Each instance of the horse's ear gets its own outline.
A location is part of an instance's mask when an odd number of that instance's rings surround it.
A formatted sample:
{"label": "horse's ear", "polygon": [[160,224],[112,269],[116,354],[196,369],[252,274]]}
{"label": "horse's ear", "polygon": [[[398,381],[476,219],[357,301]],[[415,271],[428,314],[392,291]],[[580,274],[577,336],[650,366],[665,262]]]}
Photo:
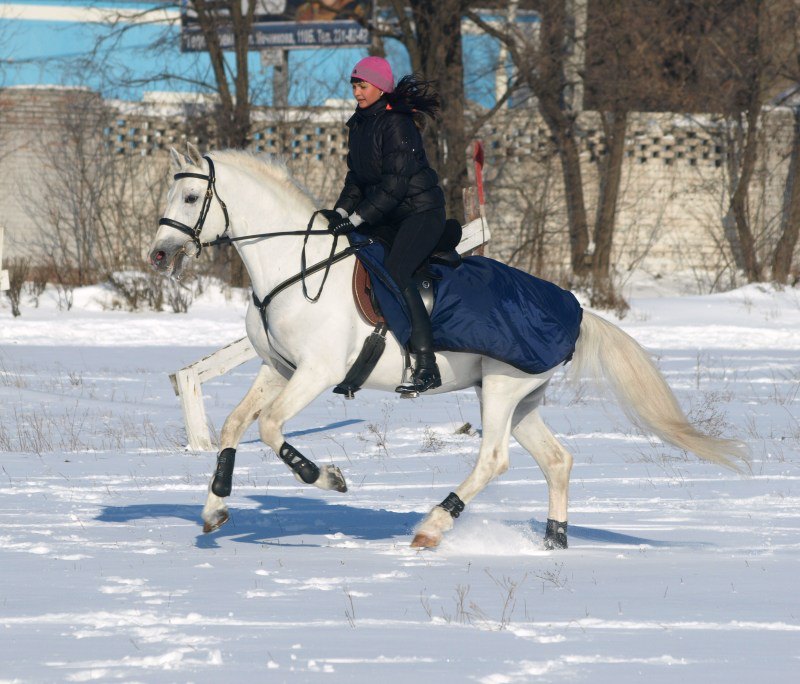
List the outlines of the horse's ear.
{"label": "horse's ear", "polygon": [[187,141],[188,160],[195,166],[202,166],[202,156],[197,147],[192,143]]}
{"label": "horse's ear", "polygon": [[173,175],[181,171],[183,167],[183,162],[179,153],[176,151],[174,147],[170,147],[170,167]]}

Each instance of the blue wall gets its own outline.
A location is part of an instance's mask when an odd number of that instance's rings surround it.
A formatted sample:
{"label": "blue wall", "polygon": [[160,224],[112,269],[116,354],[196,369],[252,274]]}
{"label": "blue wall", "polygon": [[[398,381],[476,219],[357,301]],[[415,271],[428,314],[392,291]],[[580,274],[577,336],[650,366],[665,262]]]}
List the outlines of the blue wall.
{"label": "blue wall", "polygon": [[[185,81],[153,78],[168,71],[186,78],[198,78],[211,81],[207,56],[199,53],[180,53],[179,48],[179,29],[166,26],[128,26],[126,31],[94,58],[92,52],[98,39],[109,36],[109,28],[97,23],[61,21],[44,21],[7,18],[0,21],[0,85],[86,85],[109,97],[137,100],[148,90],[171,90],[194,91],[199,87]],[[290,51],[289,62],[291,82],[290,105],[320,105],[330,97],[349,98],[351,94],[348,77],[352,65],[367,53],[365,49],[340,48]],[[494,40],[477,36],[465,36],[465,82],[468,98],[490,107],[493,103],[493,76],[489,68],[498,52]],[[250,59],[251,79],[256,103],[267,104],[271,102],[272,68],[261,68],[259,55],[253,52]],[[141,8],[164,5],[158,3],[105,0],[101,3],[36,0],[17,0],[12,4],[79,7]],[[386,40],[388,57],[397,75],[409,72],[410,64],[405,48],[397,41]],[[157,49],[151,47],[160,39],[163,45]]]}

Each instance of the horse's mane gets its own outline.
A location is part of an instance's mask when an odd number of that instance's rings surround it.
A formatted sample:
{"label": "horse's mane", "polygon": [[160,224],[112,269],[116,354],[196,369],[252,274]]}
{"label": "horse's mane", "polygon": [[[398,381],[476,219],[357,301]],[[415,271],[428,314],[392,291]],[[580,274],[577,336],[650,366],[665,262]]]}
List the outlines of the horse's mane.
{"label": "horse's mane", "polygon": [[283,160],[275,157],[255,154],[245,150],[228,149],[216,151],[211,155],[215,158],[230,163],[238,168],[246,170],[268,181],[278,184],[292,196],[298,200],[308,202],[314,205],[318,204],[317,198],[312,194],[310,190],[294,177]]}

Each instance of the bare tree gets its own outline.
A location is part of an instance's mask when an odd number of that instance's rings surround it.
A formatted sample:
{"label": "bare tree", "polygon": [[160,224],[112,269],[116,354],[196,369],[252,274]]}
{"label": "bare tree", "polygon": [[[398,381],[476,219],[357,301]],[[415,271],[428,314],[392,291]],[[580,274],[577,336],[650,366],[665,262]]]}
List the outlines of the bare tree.
{"label": "bare tree", "polygon": [[[777,237],[771,237],[777,231],[770,231],[755,210],[752,197],[759,167],[775,150],[775,143],[762,140],[768,104],[790,83],[799,81],[797,27],[800,16],[800,9],[796,3],[779,0],[748,0],[737,4],[735,15],[719,31],[708,49],[729,74],[727,88],[721,89],[728,95],[721,103],[726,139],[727,155],[726,159],[729,182],[729,205],[723,220],[726,237],[737,264],[749,283],[768,279],[771,266],[773,278],[780,283],[787,280],[797,239],[800,192],[793,188],[797,170],[796,153],[792,153],[784,199],[783,217]],[[720,14],[728,8],[721,1],[709,4],[708,12]]]}
{"label": "bare tree", "polygon": [[501,249],[498,255],[510,265],[566,286],[570,279],[570,273],[564,269],[566,247],[562,231],[554,226],[561,225],[564,211],[563,195],[553,180],[557,175],[558,158],[554,155],[545,155],[531,164],[509,163],[502,164],[492,179],[492,192],[488,200],[494,209],[492,222],[494,233],[493,250]]}
{"label": "bare tree", "polygon": [[[628,103],[621,97],[614,100],[609,110],[603,113],[603,124],[608,152],[599,164],[600,192],[594,230],[595,253],[590,252],[589,224],[580,154],[580,127],[579,76],[570,57],[568,47],[586,38],[575,34],[576,26],[583,26],[569,10],[581,4],[561,1],[540,3],[539,10],[541,18],[539,33],[533,41],[512,24],[501,30],[488,23],[472,10],[467,14],[475,23],[507,46],[519,78],[536,97],[539,111],[549,129],[560,159],[568,226],[571,271],[579,282],[592,285],[592,304],[600,306],[619,306],[610,276],[610,258],[613,241],[613,231],[623,158]],[[620,56],[612,52],[611,58]]]}
{"label": "bare tree", "polygon": [[30,272],[30,258],[26,257],[21,257],[10,260],[8,271],[8,278],[9,286],[6,295],[11,305],[12,316],[16,317],[21,316],[20,306],[20,302],[23,286]]}
{"label": "bare tree", "polygon": [[[611,280],[611,259],[629,113],[636,111],[724,112],[731,133],[726,144],[730,199],[725,222],[730,246],[748,280],[760,280],[764,274],[763,243],[752,225],[750,194],[759,157],[759,136],[764,105],[788,79],[777,80],[780,65],[797,64],[798,3],[785,0],[762,0],[665,3],[563,0],[536,3],[541,19],[537,40],[528,40],[514,24],[498,29],[470,10],[467,16],[508,48],[520,79],[532,92],[559,152],[567,213],[572,270],[578,281],[588,287],[593,305],[615,306],[618,298]],[[595,202],[590,202],[580,156],[580,143],[589,121],[580,112],[580,92],[586,93],[586,107],[599,113],[604,142],[597,158],[598,194]],[[782,261],[773,261],[776,277],[784,278],[797,239],[794,232],[793,188],[787,187],[783,234],[777,242]],[[586,43],[585,64],[575,66],[577,45]],[[591,237],[588,207],[597,207]]]}
{"label": "bare tree", "polygon": [[749,212],[750,186],[755,171],[758,155],[758,134],[763,107],[767,99],[765,66],[764,59],[766,55],[762,45],[764,37],[765,17],[760,0],[741,3],[746,16],[738,30],[751,27],[745,59],[740,62],[740,55],[730,54],[731,41],[723,42],[724,58],[735,64],[740,63],[739,96],[731,103],[727,113],[729,134],[728,139],[728,168],[731,181],[731,192],[730,207],[724,221],[734,227],[736,231],[726,231],[731,238],[733,252],[738,259],[748,281],[760,281],[763,275],[763,266],[758,257],[755,239]]}
{"label": "bare tree", "polygon": [[772,277],[775,282],[785,284],[790,283],[794,255],[800,238],[800,20],[793,5],[795,12],[789,10],[787,19],[792,23],[783,25],[795,29],[786,31],[787,41],[778,71],[779,75],[791,84],[786,97],[793,114],[793,130],[789,166],[787,174],[779,236],[772,258]]}
{"label": "bare tree", "polygon": [[[138,13],[126,8],[116,15],[106,12],[112,17],[106,30],[98,34],[98,39],[93,51],[81,64],[83,68],[102,69],[104,62],[114,63],[113,56],[125,35],[144,24],[159,25],[165,27],[147,47],[150,52],[162,52],[165,56],[163,66],[154,73],[143,74],[140,70],[128,69],[118,73],[112,73],[113,69],[107,68],[106,80],[123,87],[151,86],[153,82],[177,83],[192,87],[196,92],[213,94],[215,103],[212,109],[214,124],[213,136],[221,147],[244,148],[251,142],[250,120],[255,92],[264,88],[263,82],[254,88],[248,61],[256,3],[239,0],[190,0],[187,9],[203,38],[210,66],[208,73],[197,64],[195,69],[187,71],[178,70],[173,61],[167,58],[169,52],[177,50],[180,37],[169,23],[164,23],[164,8],[177,4],[167,2],[145,6]],[[230,36],[230,46],[221,38]]]}
{"label": "bare tree", "polygon": [[795,105],[793,109],[794,122],[789,166],[784,197],[780,234],[772,258],[772,277],[775,282],[783,284],[789,283],[792,272],[793,258],[800,235],[800,105]]}
{"label": "bare tree", "polygon": [[[251,93],[248,62],[250,35],[252,31],[256,2],[247,2],[244,10],[241,0],[220,1],[190,0],[196,13],[199,26],[204,36],[219,98],[219,107],[217,111],[217,137],[223,147],[246,148],[250,141]],[[233,40],[233,60],[230,60],[220,41],[220,30],[223,26],[232,32]]]}
{"label": "bare tree", "polygon": [[98,282],[119,271],[139,269],[166,193],[164,178],[167,164],[155,164],[152,158],[119,153],[103,134],[114,114],[97,94],[80,90],[69,93],[52,119],[48,136],[42,140],[38,152],[41,175],[34,186],[23,190],[32,221],[38,226],[41,252],[50,260],[51,275],[63,285],[84,285]]}

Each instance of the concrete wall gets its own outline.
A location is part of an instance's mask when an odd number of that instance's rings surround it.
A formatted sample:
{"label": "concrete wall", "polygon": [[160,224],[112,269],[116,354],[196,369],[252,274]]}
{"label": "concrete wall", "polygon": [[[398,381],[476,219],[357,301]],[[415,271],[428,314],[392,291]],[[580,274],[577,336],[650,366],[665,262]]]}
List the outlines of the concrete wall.
{"label": "concrete wall", "polygon": [[6,258],[26,253],[29,248],[29,238],[39,230],[37,222],[32,219],[33,210],[42,193],[42,176],[46,168],[46,155],[57,154],[62,147],[63,112],[76,109],[76,103],[91,101],[96,106],[103,106],[98,95],[86,90],[54,88],[14,88],[0,89],[0,220],[6,228]]}
{"label": "concrete wall", "polygon": [[[634,266],[662,274],[678,271],[709,272],[713,278],[731,259],[724,241],[722,222],[727,206],[727,147],[724,130],[708,116],[691,118],[670,114],[634,114],[630,119],[615,247],[615,265],[621,275]],[[553,278],[563,271],[568,258],[561,169],[546,127],[533,109],[518,109],[499,113],[480,133],[486,147],[486,183],[489,220],[493,230],[492,255]],[[43,171],[42,150],[58,153],[59,127],[64,111],[94,97],[96,106],[102,105],[96,95],[82,91],[19,88],[0,91],[0,140],[5,151],[0,159],[0,217],[7,230],[7,255],[17,254],[37,225],[23,205],[36,193]],[[297,176],[324,205],[336,199],[345,170],[347,130],[344,124],[353,109],[348,105],[305,111],[258,110],[254,116],[254,151],[282,155]],[[213,146],[213,128],[202,104],[160,99],[137,103],[107,102],[108,120],[96,143],[112,154],[163,158],[170,146],[183,148],[187,139],[203,149]],[[751,212],[760,228],[759,239],[767,246],[779,219],[793,122],[789,110],[775,110],[766,116],[763,133],[765,151],[752,190]],[[590,223],[597,194],[597,163],[605,149],[598,116],[586,112],[581,120],[581,151]],[[525,251],[526,240],[540,245],[537,257]]]}

